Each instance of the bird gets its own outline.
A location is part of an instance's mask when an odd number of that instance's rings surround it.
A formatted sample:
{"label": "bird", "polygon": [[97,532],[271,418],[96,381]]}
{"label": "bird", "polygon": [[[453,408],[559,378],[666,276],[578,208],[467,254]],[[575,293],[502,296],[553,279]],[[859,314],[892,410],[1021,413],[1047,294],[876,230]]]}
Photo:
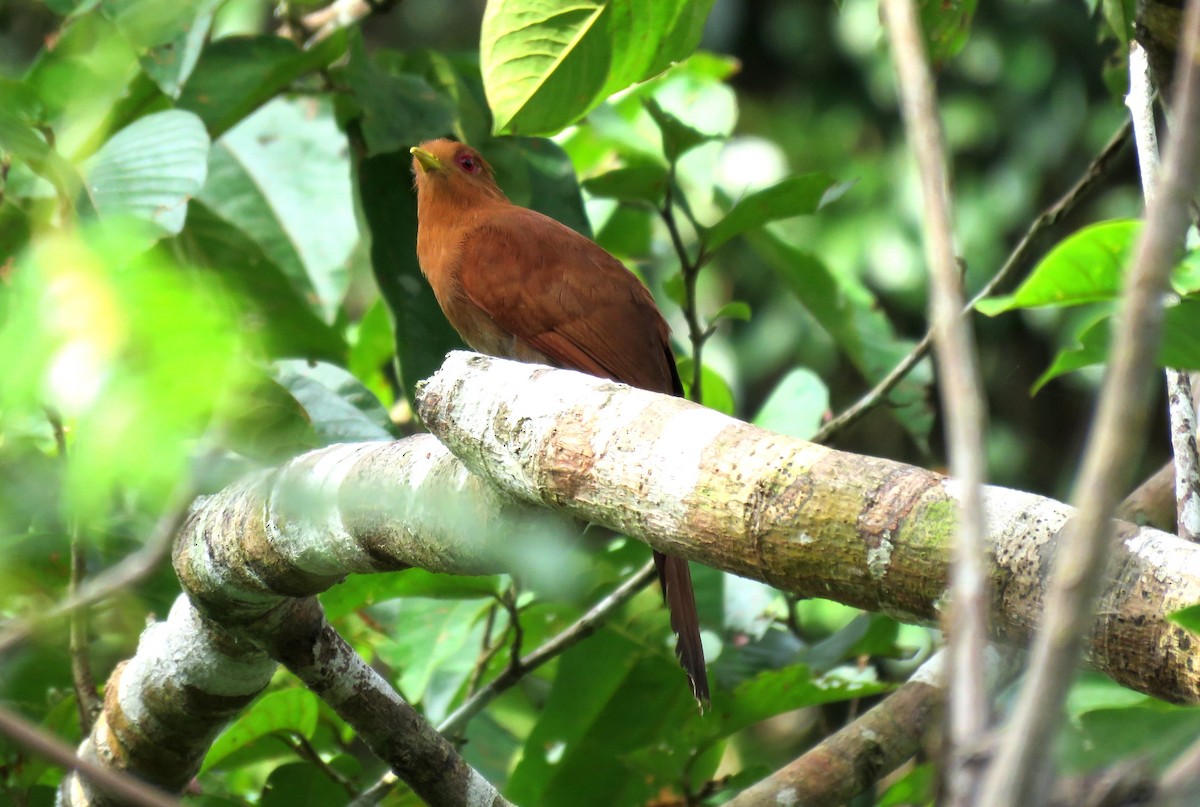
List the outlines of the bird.
{"label": "bird", "polygon": [[[497,183],[493,169],[475,148],[443,137],[410,148],[417,199],[417,253],[419,265],[448,321],[471,348],[483,354],[575,370],[647,390],[683,397],[683,390],[670,344],[670,329],[646,286],[618,260],[592,240],[548,216],[512,203]],[[710,697],[695,599],[688,560],[654,550],[653,556],[676,641],[675,653],[702,710]]]}

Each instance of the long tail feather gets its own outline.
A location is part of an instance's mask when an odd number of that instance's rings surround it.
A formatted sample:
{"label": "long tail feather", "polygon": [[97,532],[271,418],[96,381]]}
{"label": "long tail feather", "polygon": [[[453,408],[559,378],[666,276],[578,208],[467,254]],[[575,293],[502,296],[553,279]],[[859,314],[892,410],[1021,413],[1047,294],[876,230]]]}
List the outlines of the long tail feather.
{"label": "long tail feather", "polygon": [[675,652],[682,668],[688,676],[694,696],[703,708],[709,704],[710,697],[697,611],[688,562],[684,559],[671,556],[655,551],[653,555],[669,613],[671,626],[677,637]]}

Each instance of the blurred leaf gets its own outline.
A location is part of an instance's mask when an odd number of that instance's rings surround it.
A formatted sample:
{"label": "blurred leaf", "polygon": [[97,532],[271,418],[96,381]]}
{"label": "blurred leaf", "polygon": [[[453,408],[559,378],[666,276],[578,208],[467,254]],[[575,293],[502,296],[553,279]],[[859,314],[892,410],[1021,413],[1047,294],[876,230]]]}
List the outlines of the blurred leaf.
{"label": "blurred leaf", "polygon": [[234,752],[262,738],[281,731],[295,732],[306,738],[311,738],[316,728],[319,711],[319,700],[316,695],[307,689],[294,687],[268,693],[259,698],[215,739],[205,758],[200,771],[205,771],[219,765],[221,761]]}
{"label": "blurred leaf", "polygon": [[669,299],[682,308],[686,305],[686,289],[684,280],[681,273],[677,272],[666,278],[663,282],[663,291]]}
{"label": "blurred leaf", "polygon": [[347,38],[345,30],[340,30],[308,50],[301,50],[293,42],[278,36],[228,37],[211,42],[202,52],[194,70],[186,82],[178,101],[178,108],[193,111],[202,119],[211,137],[218,137],[306,73],[326,67],[345,53]]}
{"label": "blurred leaf", "polygon": [[1122,275],[1129,259],[1133,243],[1142,224],[1133,220],[1116,220],[1088,226],[1060,242],[1038,264],[1017,290],[1011,295],[981,300],[976,309],[989,316],[1019,308],[1071,305],[1114,299],[1120,292]]}
{"label": "blurred leaf", "polygon": [[215,11],[223,0],[199,0],[199,2],[178,4],[184,7],[194,6],[194,19],[168,39],[139,56],[140,64],[146,73],[169,98],[178,98],[183,85],[194,70],[209,33]]}
{"label": "blurred leaf", "polygon": [[373,574],[353,575],[321,594],[320,598],[329,619],[333,620],[359,609],[403,597],[458,600],[497,597],[501,590],[500,577],[495,575],[483,576],[454,575],[434,573],[417,567],[392,574]]}
{"label": "blurred leaf", "polygon": [[609,95],[656,74],[689,55],[697,46],[712,0],[663,0],[651,4],[630,0],[586,0],[567,6],[541,0],[489,0],[483,19],[481,54],[482,71],[488,100],[495,116],[494,132],[512,134],[552,134],[583,116]]}
{"label": "blurred leaf", "polygon": [[819,376],[804,368],[797,368],[790,371],[781,379],[764,403],[752,422],[756,425],[766,429],[802,439],[809,439],[819,428],[824,416],[829,409],[829,392]]}
{"label": "blurred leaf", "polygon": [[[1200,299],[1183,298],[1177,304],[1166,307],[1163,325],[1162,339],[1157,354],[1157,366],[1191,370],[1200,369]],[[1031,392],[1036,393],[1048,382],[1061,375],[1085,367],[1105,363],[1109,354],[1111,316],[1105,315],[1086,326],[1077,336],[1078,346],[1061,350],[1056,356],[1050,367],[1035,381]]]}
{"label": "blurred leaf", "polygon": [[702,143],[715,139],[715,135],[705,134],[686,124],[665,110],[653,97],[644,102],[647,110],[661,133],[664,154],[669,163],[674,163],[684,154]]}
{"label": "blurred leaf", "polygon": [[222,408],[222,432],[230,449],[266,464],[280,462],[321,445],[308,413],[292,393],[277,380],[263,373],[252,377],[229,393]]}
{"label": "blurred leaf", "polygon": [[202,10],[212,6],[211,0],[175,0],[171,2],[161,2],[157,0],[101,0],[99,5],[102,13],[112,21],[134,48],[141,50],[170,42],[188,30]]}
{"label": "blurred leaf", "polygon": [[[728,415],[733,415],[735,411],[733,392],[723,377],[706,364],[702,369],[701,380],[701,390],[703,397],[702,403],[707,407]],[[677,359],[677,370],[683,383],[685,396],[694,401],[692,389],[693,371],[693,361],[689,356]]]}
{"label": "blurred leaf", "polygon": [[[752,246],[773,268],[870,383],[878,383],[911,349],[912,343],[898,338],[893,327],[869,291],[841,276],[835,276],[818,257],[791,245],[769,232],[761,232],[751,238]],[[933,420],[927,399],[928,370],[919,366],[889,394],[890,410],[920,445],[927,439]]]}
{"label": "blurred leaf", "polygon": [[326,445],[335,443],[392,439],[388,414],[374,395],[346,370],[331,364],[298,360],[275,361],[275,378],[300,402],[311,421],[318,438]]}
{"label": "blurred leaf", "polygon": [[751,310],[749,304],[741,301],[732,301],[723,305],[711,318],[710,324],[714,324],[723,319],[734,319],[748,322],[751,318]]}
{"label": "blurred leaf", "polygon": [[271,772],[259,803],[263,807],[326,807],[330,805],[346,803],[349,798],[348,792],[317,765],[305,762],[282,765]]}
{"label": "blurred leaf", "polygon": [[394,152],[360,159],[357,169],[358,189],[370,239],[371,261],[376,280],[392,314],[401,382],[410,402],[417,382],[431,375],[440,365],[448,351],[462,346],[461,340],[443,316],[431,289],[420,271],[416,257],[416,200],[408,184],[394,180],[409,171],[410,155],[406,152]]}
{"label": "blurred leaf", "polygon": [[751,229],[760,227],[772,221],[814,213],[829,200],[841,194],[846,187],[837,185],[830,177],[822,174],[804,174],[789,177],[769,187],[748,194],[734,203],[722,219],[712,226],[705,229],[702,239],[706,250],[711,253],[731,239]]}
{"label": "blurred leaf", "polygon": [[384,377],[384,369],[395,354],[395,340],[389,315],[384,299],[380,297],[375,300],[359,322],[355,337],[350,348],[348,370],[377,395],[385,406],[392,400],[392,391]]}
{"label": "blurred leaf", "polygon": [[129,215],[154,224],[166,234],[176,235],[183,229],[189,199],[198,193],[206,177],[209,139],[199,118],[189,112],[170,110],[149,115],[131,124],[113,136],[91,160],[86,171],[88,187],[100,216],[107,217]]}
{"label": "blurred leaf", "polygon": [[333,123],[329,103],[314,100],[294,101],[279,99],[264,106],[227,133],[211,150],[208,180],[198,198],[216,214],[238,226],[287,275],[294,289],[320,310],[327,321],[333,318],[347,287],[349,257],[358,239],[345,138]]}
{"label": "blurred leaf", "polygon": [[628,165],[588,179],[583,182],[583,187],[590,193],[596,196],[612,198],[628,202],[643,202],[656,207],[663,205],[668,182],[668,174],[665,166],[649,161]]}
{"label": "blurred leaf", "polygon": [[877,807],[910,807],[914,805],[932,804],[936,798],[938,775],[933,764],[927,762],[915,766],[892,784],[884,793],[877,803]]}
{"label": "blurred leaf", "polygon": [[779,592],[767,584],[726,573],[723,577],[723,625],[726,630],[745,634],[756,640],[761,639],[773,623],[781,596]]}
{"label": "blurred leaf", "polygon": [[49,181],[63,198],[74,199],[83,183],[76,170],[53,149],[33,127],[0,102],[0,154],[7,153],[26,165],[33,172]]}
{"label": "blurred leaf", "polygon": [[1188,252],[1174,271],[1171,280],[1174,291],[1182,296],[1200,291],[1200,249],[1193,249]]}
{"label": "blurred leaf", "polygon": [[1200,635],[1200,604],[1199,604],[1175,612],[1169,615],[1169,619],[1174,622],[1181,625],[1193,634]]}
{"label": "blurred leaf", "polygon": [[192,263],[208,269],[229,289],[236,294],[243,310],[242,329],[260,337],[271,357],[297,357],[342,361],[347,349],[343,338],[323,321],[282,272],[246,234],[211,211],[201,203],[193,200],[185,229],[172,244]]}
{"label": "blurred leaf", "polygon": [[[416,75],[388,70],[385,60],[372,61],[366,52],[360,33],[355,29],[349,44],[350,59],[346,78],[359,109],[359,125],[367,147],[367,156],[374,156],[390,152],[402,152],[408,158],[408,148],[425,140],[448,134],[453,128],[454,112],[447,100]],[[394,177],[408,177],[410,158],[406,160],[404,170]]]}
{"label": "blurred leaf", "polygon": [[1136,14],[1136,0],[1103,0],[1102,5],[1104,18],[1110,31],[1120,44],[1122,50],[1127,50],[1133,37]]}
{"label": "blurred leaf", "polygon": [[1200,709],[1170,706],[1152,701],[1143,706],[1095,710],[1082,715],[1076,725],[1068,724],[1059,745],[1064,765],[1069,772],[1080,773],[1110,766],[1124,759],[1140,757],[1159,770],[1190,745],[1200,733]]}
{"label": "blurred leaf", "polygon": [[636,258],[648,255],[651,250],[654,221],[654,214],[647,210],[630,205],[618,204],[610,217],[604,222],[596,236],[596,242],[603,248],[619,257]]}
{"label": "blurred leaf", "polygon": [[930,60],[935,66],[958,54],[966,43],[977,0],[920,0],[919,12],[922,29],[926,37]]}
{"label": "blurred leaf", "polygon": [[516,204],[531,208],[551,217],[589,238],[592,234],[590,222],[584,210],[582,196],[571,160],[557,143],[546,138],[528,137],[503,137],[487,140],[482,147],[496,171],[498,180],[508,196]]}

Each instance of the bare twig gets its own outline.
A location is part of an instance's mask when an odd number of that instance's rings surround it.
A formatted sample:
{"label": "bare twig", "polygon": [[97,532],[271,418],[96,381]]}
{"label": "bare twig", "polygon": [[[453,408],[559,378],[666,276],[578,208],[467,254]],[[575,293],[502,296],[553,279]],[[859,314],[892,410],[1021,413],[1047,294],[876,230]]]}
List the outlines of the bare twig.
{"label": "bare twig", "polygon": [[595,605],[585,614],[561,632],[524,658],[518,658],[514,653],[514,661],[503,672],[477,692],[438,726],[439,732],[451,734],[461,731],[469,720],[481,711],[498,696],[514,685],[523,677],[592,634],[602,625],[611,613],[648,585],[656,576],[654,564],[650,562]]}
{"label": "bare twig", "polygon": [[326,777],[341,787],[352,797],[357,795],[358,791],[353,781],[335,769],[321,757],[319,752],[303,734],[295,730],[284,730],[273,735],[300,757],[317,767]]}
{"label": "bare twig", "polygon": [[938,118],[937,99],[913,0],[886,0],[882,5],[908,135],[919,167],[924,201],[925,252],[931,275],[931,313],[942,400],[945,413],[951,475],[963,486],[951,582],[951,605],[947,623],[947,652],[950,673],[946,777],[946,804],[968,805],[974,802],[978,768],[968,763],[990,722],[991,704],[983,670],[988,631],[988,581],[986,570],[983,503],[985,414],[970,318],[962,315],[964,296],[954,250],[945,152]]}
{"label": "bare twig", "polygon": [[684,243],[674,214],[675,168],[672,164],[663,207],[658,211],[667,229],[679,261],[684,290],[683,312],[687,325],[692,354],[691,399],[698,403],[703,403],[702,376],[702,354],[705,343],[712,334],[712,330],[701,325],[698,312],[696,289],[699,272],[705,261],[703,245],[693,261]]}
{"label": "bare twig", "polygon": [[330,5],[305,15],[300,22],[300,26],[307,32],[313,32],[304,45],[307,50],[327,38],[338,30],[352,26],[371,14],[386,12],[399,5],[402,0],[340,0],[335,0]]}
{"label": "bare twig", "polygon": [[106,767],[92,760],[77,757],[74,749],[52,735],[29,723],[0,704],[0,733],[9,738],[16,744],[50,760],[54,763],[69,770],[75,770],[88,779],[98,788],[105,790],[114,797],[133,807],[179,807],[179,801],[126,773]]}
{"label": "bare twig", "polygon": [[[998,271],[970,300],[963,313],[968,314],[980,300],[992,294],[1013,271],[1026,263],[1033,251],[1033,246],[1042,234],[1056,225],[1078,205],[1108,175],[1118,156],[1130,140],[1131,126],[1127,120],[1089,165],[1086,171],[1064,195],[1040,214],[1031,224],[1022,238]],[[860,419],[886,400],[889,394],[925,356],[932,345],[933,333],[931,328],[901,362],[853,405],[827,423],[811,438],[813,442],[824,443]]]}
{"label": "bare twig", "polygon": [[1111,548],[1113,506],[1119,491],[1126,486],[1141,447],[1150,404],[1149,383],[1162,325],[1164,296],[1171,267],[1184,240],[1191,196],[1200,179],[1200,66],[1195,61],[1200,23],[1200,2],[1193,0],[1187,6],[1174,105],[1176,123],[1155,193],[1127,280],[1109,366],[1075,492],[1079,515],[1064,529],[1047,595],[1043,621],[1034,642],[1030,670],[985,782],[980,807],[1014,807],[1035,802],[1049,770],[1051,745],[1061,720],[1062,704],[1093,617],[1092,606]]}
{"label": "bare twig", "polygon": [[141,581],[151,573],[168,557],[174,536],[186,517],[193,495],[190,485],[184,485],[176,492],[143,547],[114,566],[99,574],[80,587],[76,593],[42,612],[9,625],[0,638],[0,655],[25,640],[42,625],[81,608],[92,605]]}
{"label": "bare twig", "polygon": [[[88,734],[101,707],[90,662],[89,615],[86,608],[81,607],[70,614],[68,646],[73,685],[82,733]],[[68,598],[75,597],[87,573],[86,560],[78,520],[72,516],[68,518],[67,530],[69,537],[70,572],[68,584]],[[68,461],[68,450],[65,427],[60,414],[54,407],[46,406],[44,410],[52,429],[60,463],[65,474]]]}
{"label": "bare twig", "polygon": [[[1169,367],[1166,371],[1171,439],[1175,469],[1174,486],[1176,509],[1176,529],[1181,538],[1194,541],[1200,540],[1200,474],[1195,435],[1195,414],[1190,381],[1186,373]],[[1130,90],[1126,98],[1132,121],[1145,201],[1149,207],[1155,192],[1155,182],[1159,172],[1159,147],[1153,105],[1154,95],[1147,52],[1135,41],[1131,44],[1129,60]]]}

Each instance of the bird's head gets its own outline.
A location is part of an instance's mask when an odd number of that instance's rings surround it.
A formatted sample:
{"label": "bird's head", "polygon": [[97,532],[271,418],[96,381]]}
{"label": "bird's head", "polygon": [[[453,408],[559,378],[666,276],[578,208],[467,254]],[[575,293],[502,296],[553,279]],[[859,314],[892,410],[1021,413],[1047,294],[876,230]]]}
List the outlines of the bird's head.
{"label": "bird's head", "polygon": [[484,158],[474,149],[461,143],[447,139],[437,139],[424,142],[410,149],[413,156],[412,166],[419,198],[431,197],[446,200],[454,198],[464,202],[474,199],[504,199],[505,197],[496,182],[493,170]]}

